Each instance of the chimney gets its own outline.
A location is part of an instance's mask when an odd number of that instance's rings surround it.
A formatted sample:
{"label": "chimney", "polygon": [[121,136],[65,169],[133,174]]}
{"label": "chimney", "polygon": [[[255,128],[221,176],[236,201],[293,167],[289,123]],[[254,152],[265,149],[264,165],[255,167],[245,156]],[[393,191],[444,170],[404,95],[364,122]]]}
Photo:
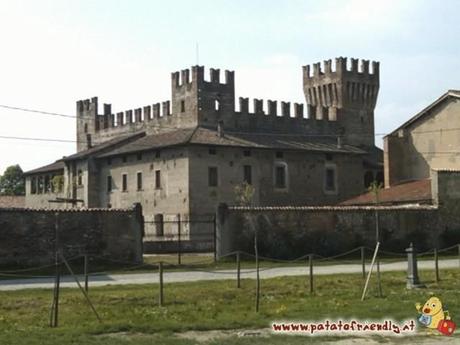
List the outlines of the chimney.
{"label": "chimney", "polygon": [[218,137],[223,138],[224,136],[224,122],[221,120],[219,120],[217,125],[217,129]]}

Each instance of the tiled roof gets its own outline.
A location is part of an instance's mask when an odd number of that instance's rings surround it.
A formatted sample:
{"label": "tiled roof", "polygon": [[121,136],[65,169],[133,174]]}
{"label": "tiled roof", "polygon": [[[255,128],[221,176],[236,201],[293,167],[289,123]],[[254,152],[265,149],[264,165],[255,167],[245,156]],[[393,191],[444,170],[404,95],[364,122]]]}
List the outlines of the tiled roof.
{"label": "tiled roof", "polygon": [[[431,191],[431,179],[422,179],[424,180],[419,180],[408,182],[382,189],[379,194],[379,204],[385,204],[418,203],[431,203],[432,198]],[[340,205],[370,205],[375,204],[375,195],[370,191],[340,203]]]}
{"label": "tiled roof", "polygon": [[17,208],[23,208],[25,205],[25,196],[0,196],[0,208],[8,208],[12,207]]}
{"label": "tiled roof", "polygon": [[436,100],[414,116],[400,126],[389,134],[386,136],[394,135],[400,130],[406,128],[416,122],[423,118],[430,113],[430,109],[431,110],[448,99],[453,97],[454,98],[459,98],[460,100],[460,90],[449,90],[441,96]]}
{"label": "tiled roof", "polygon": [[97,156],[102,157],[111,156],[140,151],[187,144],[254,148],[311,151],[354,154],[365,154],[366,152],[356,147],[349,145],[343,145],[339,148],[335,140],[327,137],[313,137],[298,135],[289,135],[274,133],[266,133],[262,134],[254,133],[234,132],[226,131],[223,136],[219,136],[217,130],[201,127],[176,130],[159,134],[151,134],[136,140],[113,150]]}
{"label": "tiled roof", "polygon": [[90,155],[98,153],[102,151],[109,150],[113,147],[120,145],[145,136],[145,132],[138,132],[140,133],[119,136],[113,139],[107,141],[83,151],[78,152],[74,154],[63,158],[64,161],[68,161],[70,160],[86,158]]}
{"label": "tiled roof", "polygon": [[41,167],[36,169],[31,170],[24,173],[24,175],[29,175],[42,173],[47,172],[51,172],[56,171],[63,170],[65,166],[65,164],[63,160],[59,160],[55,162]]}
{"label": "tiled roof", "polygon": [[134,152],[166,147],[179,145],[187,143],[192,135],[196,129],[194,128],[187,128],[185,129],[175,130],[168,132],[148,135],[140,138],[136,140],[114,149],[103,153],[98,155],[98,157],[104,157],[124,154]]}

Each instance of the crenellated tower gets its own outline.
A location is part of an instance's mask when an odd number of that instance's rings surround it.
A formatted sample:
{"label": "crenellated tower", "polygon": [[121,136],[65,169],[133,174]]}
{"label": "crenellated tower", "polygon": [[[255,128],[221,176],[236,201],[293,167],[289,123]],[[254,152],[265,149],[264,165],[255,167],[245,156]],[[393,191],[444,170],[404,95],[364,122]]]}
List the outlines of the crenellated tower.
{"label": "crenellated tower", "polygon": [[337,121],[339,132],[348,144],[363,146],[374,146],[374,114],[379,88],[379,62],[372,61],[372,71],[370,71],[369,60],[361,60],[360,68],[358,59],[351,58],[351,67],[347,69],[347,58],[340,57],[335,59],[335,69],[332,68],[332,60],[324,61],[324,65],[317,63],[303,67],[303,87],[308,109],[309,118],[333,120]]}

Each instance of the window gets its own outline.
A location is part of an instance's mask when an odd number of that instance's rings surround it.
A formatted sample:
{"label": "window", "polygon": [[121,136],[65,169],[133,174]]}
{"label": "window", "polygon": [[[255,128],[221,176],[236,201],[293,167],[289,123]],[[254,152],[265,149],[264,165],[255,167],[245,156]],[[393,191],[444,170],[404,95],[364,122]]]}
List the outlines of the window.
{"label": "window", "polygon": [[155,232],[157,236],[164,236],[164,225],[163,214],[156,214],[154,217],[155,228]]}
{"label": "window", "polygon": [[42,194],[43,192],[43,176],[39,176],[38,178],[37,185],[37,192],[38,194]]}
{"label": "window", "polygon": [[218,185],[218,172],[217,167],[209,167],[208,170],[208,186],[211,187],[217,187]]}
{"label": "window", "polygon": [[50,178],[47,174],[44,178],[44,191],[45,193],[49,193],[51,189]]}
{"label": "window", "polygon": [[156,151],[155,152],[155,158],[160,158],[161,156],[161,152],[162,151],[158,150]]}
{"label": "window", "polygon": [[324,185],[324,191],[327,193],[337,193],[337,177],[336,168],[335,164],[330,163],[325,166]]}
{"label": "window", "polygon": [[327,153],[325,156],[326,160],[331,161],[333,159],[331,154]]}
{"label": "window", "polygon": [[159,170],[155,170],[155,189],[161,189],[161,171]]}
{"label": "window", "polygon": [[248,184],[252,184],[252,169],[251,165],[244,165],[243,168],[243,180]]}
{"label": "window", "polygon": [[36,194],[37,192],[37,179],[36,177],[32,177],[30,181],[31,185],[31,194]]}
{"label": "window", "polygon": [[251,156],[251,151],[249,150],[244,150],[243,152],[243,156],[247,157]]}
{"label": "window", "polygon": [[283,152],[279,151],[277,151],[276,154],[276,158],[283,158],[284,156]]}
{"label": "window", "polygon": [[83,175],[82,170],[78,170],[77,177],[77,184],[78,186],[82,186],[83,182]]}
{"label": "window", "polygon": [[111,176],[107,176],[107,192],[111,192],[112,190],[112,178]]}
{"label": "window", "polygon": [[137,160],[142,160],[142,153],[140,152],[138,153],[137,154]]}
{"label": "window", "polygon": [[123,192],[127,191],[127,174],[122,174],[122,190]]}
{"label": "window", "polygon": [[209,154],[212,155],[216,155],[216,148],[214,147],[210,147],[209,150]]}
{"label": "window", "polygon": [[371,184],[374,180],[373,172],[371,171],[367,171],[364,176],[364,187],[366,188],[370,187]]}
{"label": "window", "polygon": [[127,156],[122,156],[122,162],[125,163],[127,162]]}
{"label": "window", "polygon": [[275,166],[275,187],[279,189],[286,189],[287,187],[287,165],[284,163],[277,163]]}
{"label": "window", "polygon": [[181,100],[181,112],[185,112],[185,101],[183,100]]}
{"label": "window", "polygon": [[143,173],[139,172],[137,174],[137,189],[138,191],[142,190],[142,174]]}

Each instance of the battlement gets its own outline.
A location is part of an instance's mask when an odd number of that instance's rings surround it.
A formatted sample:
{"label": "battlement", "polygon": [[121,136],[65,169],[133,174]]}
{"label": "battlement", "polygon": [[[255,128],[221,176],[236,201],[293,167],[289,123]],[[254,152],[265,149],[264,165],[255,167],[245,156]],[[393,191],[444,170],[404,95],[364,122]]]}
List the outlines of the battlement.
{"label": "battlement", "polygon": [[349,67],[347,61],[346,57],[339,57],[335,59],[335,69],[332,68],[332,60],[330,59],[323,62],[322,66],[320,62],[310,65],[303,66],[303,76],[304,80],[312,79],[320,77],[322,78],[327,77],[335,77],[339,74],[340,75],[346,74],[360,76],[375,76],[378,80],[379,74],[379,62],[375,61],[372,61],[372,72],[370,69],[370,61],[368,60],[351,58]]}
{"label": "battlement", "polygon": [[234,71],[225,70],[225,81],[221,83],[220,73],[220,69],[210,68],[209,71],[209,78],[205,78],[205,70],[204,66],[197,66],[192,67],[191,69],[187,69],[171,73],[171,78],[172,86],[177,88],[194,83],[199,84],[208,83],[221,85],[234,86]]}
{"label": "battlement", "polygon": [[162,119],[171,115],[170,101],[166,101],[120,112],[112,113],[111,104],[103,104],[104,114],[98,114],[98,100],[96,96],[90,99],[77,101],[77,118],[86,117],[93,117],[95,121],[94,131],[98,131],[116,127],[120,127],[143,122]]}

